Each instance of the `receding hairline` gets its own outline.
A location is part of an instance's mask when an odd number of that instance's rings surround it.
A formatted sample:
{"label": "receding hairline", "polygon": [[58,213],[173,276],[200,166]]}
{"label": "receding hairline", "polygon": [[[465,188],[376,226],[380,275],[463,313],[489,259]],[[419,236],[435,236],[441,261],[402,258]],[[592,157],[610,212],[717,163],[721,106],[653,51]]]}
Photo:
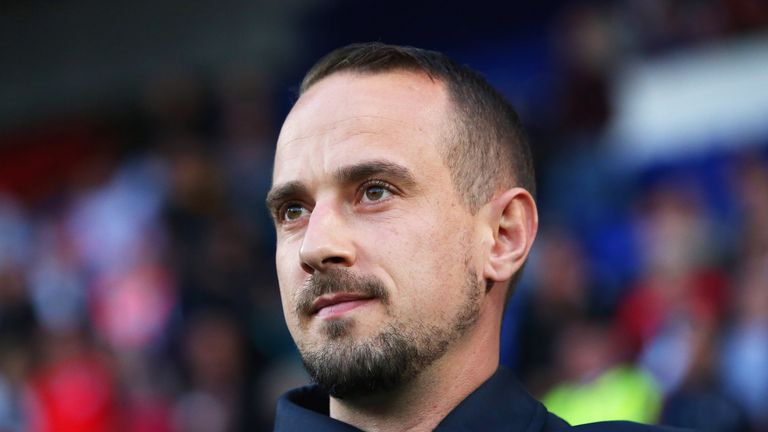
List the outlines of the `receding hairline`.
{"label": "receding hairline", "polygon": [[446,161],[456,175],[457,186],[466,196],[471,208],[477,208],[493,196],[492,185],[503,187],[521,186],[534,195],[536,188],[531,150],[517,112],[501,93],[490,84],[482,74],[468,66],[459,63],[442,53],[410,46],[399,46],[376,42],[350,44],[329,53],[312,66],[302,81],[299,96],[326,78],[343,73],[352,73],[360,76],[385,74],[399,71],[415,73],[442,84],[446,91],[449,109],[446,117],[453,126],[446,133],[447,142],[458,144],[446,156]]}
{"label": "receding hairline", "polygon": [[[351,44],[333,51],[329,53],[312,66],[301,82],[299,90],[299,96],[320,81],[327,77],[346,71],[373,75],[395,70],[410,71],[424,74],[434,81],[442,75],[449,75],[439,63],[454,63],[451,59],[439,52],[426,50],[410,46],[398,46],[375,42]],[[440,81],[448,81],[444,79]]]}
{"label": "receding hairline", "polygon": [[[325,75],[314,81],[303,90],[295,104],[294,109],[306,103],[310,103],[315,96],[313,92],[320,86],[330,80],[350,78],[354,79],[361,78],[373,78],[383,76],[401,75],[409,80],[416,79],[433,87],[438,93],[437,101],[441,102],[440,108],[442,108],[441,130],[443,130],[445,135],[442,142],[449,142],[455,139],[456,128],[461,126],[461,108],[449,86],[449,80],[435,76],[424,70],[415,68],[397,67],[392,69],[378,70],[368,70],[346,69],[337,70]],[[376,117],[368,115],[362,115],[359,117]],[[432,108],[437,105],[428,105]],[[438,152],[444,150],[438,148]]]}
{"label": "receding hairline", "polygon": [[[322,74],[313,75],[312,79],[303,81],[296,105],[308,93],[328,80],[347,77],[356,78],[361,78],[392,75],[402,75],[424,80],[439,87],[440,92],[443,96],[444,104],[443,123],[444,147],[436,149],[446,157],[451,149],[457,146],[468,145],[461,142],[461,134],[465,133],[470,114],[466,113],[466,102],[458,99],[462,96],[449,76],[442,76],[427,69],[425,65],[406,63],[405,64],[389,65],[384,68],[358,68],[354,66],[343,66],[339,68],[334,68]],[[509,187],[518,182],[515,175],[510,172],[506,182],[500,178],[495,192]],[[455,185],[459,193],[463,192],[457,183]],[[443,160],[447,164],[448,160]]]}
{"label": "receding hairline", "polygon": [[[409,88],[408,93],[415,93],[421,91],[428,92],[432,91],[429,87],[436,91],[434,102],[441,102],[448,121],[456,120],[452,116],[461,114],[459,110],[459,105],[455,100],[448,80],[430,75],[426,70],[403,68],[399,68],[371,71],[367,70],[345,69],[334,71],[314,81],[300,93],[288,115],[290,117],[292,112],[298,108],[312,103],[317,96],[314,92],[321,91],[317,87],[323,87],[328,81],[337,80],[352,80],[382,77],[403,77],[402,88]],[[362,118],[369,117],[374,118],[378,115],[370,114],[360,114]],[[434,104],[427,104],[428,107],[438,107]],[[420,89],[421,83],[427,84]],[[394,88],[388,85],[387,90]]]}
{"label": "receding hairline", "polygon": [[331,79],[356,78],[371,78],[379,76],[396,75],[400,75],[418,79],[424,82],[428,82],[432,85],[437,86],[445,97],[448,104],[456,107],[457,105],[453,98],[453,93],[450,88],[450,82],[445,78],[432,74],[426,70],[401,66],[396,66],[390,69],[374,70],[362,70],[353,68],[334,70],[329,73],[311,81],[306,87],[301,88],[296,104],[298,104],[305,95],[309,93],[319,85]]}

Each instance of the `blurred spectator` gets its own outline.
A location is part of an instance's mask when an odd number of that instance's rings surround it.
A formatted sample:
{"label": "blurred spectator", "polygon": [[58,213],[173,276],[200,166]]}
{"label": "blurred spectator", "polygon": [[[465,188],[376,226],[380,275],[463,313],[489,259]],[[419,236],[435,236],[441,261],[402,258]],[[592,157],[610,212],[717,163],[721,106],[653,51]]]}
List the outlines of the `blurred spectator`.
{"label": "blurred spectator", "polygon": [[253,377],[248,373],[254,365],[248,362],[255,360],[247,351],[246,339],[242,333],[243,326],[225,311],[208,310],[199,312],[190,320],[183,336],[183,357],[188,376],[188,383],[184,392],[179,398],[175,408],[174,419],[177,430],[221,432],[236,430],[248,430],[255,427],[254,420],[256,406],[253,396]]}
{"label": "blurred spectator", "polygon": [[683,356],[686,362],[684,376],[680,385],[668,396],[662,419],[665,424],[703,431],[722,432],[733,432],[749,430],[749,424],[742,408],[722,392],[716,379],[718,342],[717,335],[717,322],[709,317],[703,317],[699,321],[693,323],[684,341],[686,351]]}
{"label": "blurred spectator", "polygon": [[768,414],[765,409],[765,402],[768,398],[768,334],[768,262],[768,253],[762,257],[756,257],[743,263],[738,286],[737,300],[734,302],[733,323],[726,333],[720,366],[722,383],[728,395],[739,403],[746,410],[757,430],[768,430]]}
{"label": "blurred spectator", "polygon": [[555,344],[562,332],[574,322],[584,319],[590,312],[590,275],[583,256],[583,251],[577,241],[566,232],[553,229],[542,233],[536,247],[536,258],[532,269],[537,284],[521,311],[520,324],[518,372],[529,390],[535,393],[541,393],[555,383],[556,378],[558,352]]}
{"label": "blurred spectator", "polygon": [[41,341],[41,362],[29,379],[28,420],[30,430],[42,432],[73,432],[77,431],[112,432],[119,427],[119,415],[116,390],[113,374],[109,363],[99,351],[91,347],[85,335],[79,330],[59,333],[46,333]]}
{"label": "blurred spectator", "polygon": [[[643,261],[642,276],[620,307],[618,314],[620,326],[634,353],[646,351],[649,368],[655,373],[663,386],[673,388],[684,372],[670,363],[670,359],[680,359],[684,353],[675,348],[676,331],[685,332],[691,322],[702,316],[716,318],[722,316],[727,299],[727,284],[725,275],[712,264],[719,251],[716,244],[712,243],[711,221],[698,203],[696,193],[684,184],[662,183],[648,194],[638,220],[638,231]],[[673,351],[656,356],[655,351],[660,349]]]}
{"label": "blurred spectator", "polygon": [[22,396],[26,374],[29,369],[32,358],[30,342],[36,333],[37,321],[34,310],[26,291],[25,264],[30,253],[31,237],[31,230],[27,225],[22,212],[14,202],[7,198],[0,197],[0,431],[21,432],[27,428],[27,417],[22,410]]}
{"label": "blurred spectator", "polygon": [[87,322],[87,290],[84,270],[75,250],[73,239],[69,235],[62,222],[54,218],[39,223],[36,256],[29,274],[29,282],[30,296],[34,306],[36,315],[40,322],[41,327],[50,331],[75,331]]}
{"label": "blurred spectator", "polygon": [[644,423],[656,423],[659,419],[662,395],[652,376],[630,364],[621,364],[619,356],[622,350],[614,332],[609,325],[596,322],[582,321],[571,322],[558,342],[557,357],[558,369],[563,374],[557,378],[559,383],[541,399],[549,410],[575,425],[604,420],[629,420]]}

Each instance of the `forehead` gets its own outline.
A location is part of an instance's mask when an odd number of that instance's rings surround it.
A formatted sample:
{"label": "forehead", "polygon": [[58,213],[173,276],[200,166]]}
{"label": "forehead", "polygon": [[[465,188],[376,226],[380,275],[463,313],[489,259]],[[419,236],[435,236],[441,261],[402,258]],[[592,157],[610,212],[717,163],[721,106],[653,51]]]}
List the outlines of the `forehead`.
{"label": "forehead", "polygon": [[438,147],[444,141],[448,124],[449,101],[443,83],[431,79],[423,74],[406,71],[396,71],[378,74],[338,73],[321,80],[302,95],[286,119],[277,143],[273,183],[295,180],[297,176],[314,172],[331,172],[340,166],[352,164],[362,159],[388,159],[407,166],[415,163],[428,165],[442,160],[439,156]]}

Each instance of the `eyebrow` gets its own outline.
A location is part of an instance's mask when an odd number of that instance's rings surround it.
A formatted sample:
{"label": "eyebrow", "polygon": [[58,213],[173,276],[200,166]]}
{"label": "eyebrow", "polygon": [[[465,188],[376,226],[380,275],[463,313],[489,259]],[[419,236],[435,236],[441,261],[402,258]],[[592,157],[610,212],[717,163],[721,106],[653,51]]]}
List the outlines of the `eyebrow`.
{"label": "eyebrow", "polygon": [[290,182],[284,183],[274,187],[268,192],[266,200],[266,205],[270,212],[273,218],[276,218],[278,209],[281,203],[289,199],[299,196],[308,195],[308,191],[305,185],[298,181],[292,181]]}
{"label": "eyebrow", "polygon": [[357,183],[372,177],[380,176],[391,179],[404,187],[414,187],[416,183],[415,177],[409,169],[399,164],[390,161],[382,160],[369,160],[352,165],[340,167],[334,175],[335,180],[341,184]]}
{"label": "eyebrow", "polygon": [[[414,188],[417,184],[414,174],[407,168],[394,162],[383,160],[370,160],[355,164],[341,167],[337,169],[333,176],[335,181],[340,184],[347,184],[358,183],[373,177],[380,176],[393,181],[401,187],[408,188]],[[305,184],[299,181],[291,181],[273,187],[267,194],[266,205],[274,218],[281,203],[296,197],[309,195],[309,191]]]}

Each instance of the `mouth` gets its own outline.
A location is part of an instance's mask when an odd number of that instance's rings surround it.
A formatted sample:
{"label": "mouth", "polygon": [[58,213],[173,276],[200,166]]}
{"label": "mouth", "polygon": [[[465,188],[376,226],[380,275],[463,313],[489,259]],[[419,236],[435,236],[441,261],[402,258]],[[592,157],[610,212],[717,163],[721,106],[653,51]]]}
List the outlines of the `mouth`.
{"label": "mouth", "polygon": [[310,315],[320,318],[328,319],[338,317],[352,310],[365,305],[374,300],[374,298],[357,294],[342,293],[325,295],[319,297],[313,302]]}

